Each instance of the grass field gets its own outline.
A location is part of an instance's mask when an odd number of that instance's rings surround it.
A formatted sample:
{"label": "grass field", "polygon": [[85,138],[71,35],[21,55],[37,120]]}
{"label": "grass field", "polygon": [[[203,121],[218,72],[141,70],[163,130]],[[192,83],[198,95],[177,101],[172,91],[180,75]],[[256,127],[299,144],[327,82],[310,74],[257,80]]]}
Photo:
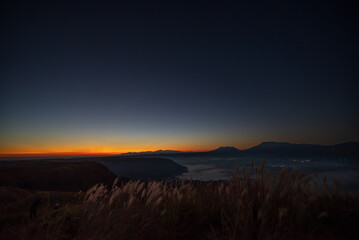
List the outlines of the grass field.
{"label": "grass field", "polygon": [[[0,221],[0,239],[358,239],[359,229],[359,193],[345,193],[338,190],[336,186],[328,186],[325,179],[317,179],[306,176],[296,171],[283,170],[276,173],[266,173],[263,165],[257,168],[238,170],[230,181],[220,182],[171,181],[147,182],[133,181],[106,187],[99,183],[86,192],[73,193],[67,192],[17,192],[10,201],[2,203]],[[29,209],[32,202],[40,196],[43,201],[39,206],[37,219],[29,220]]]}

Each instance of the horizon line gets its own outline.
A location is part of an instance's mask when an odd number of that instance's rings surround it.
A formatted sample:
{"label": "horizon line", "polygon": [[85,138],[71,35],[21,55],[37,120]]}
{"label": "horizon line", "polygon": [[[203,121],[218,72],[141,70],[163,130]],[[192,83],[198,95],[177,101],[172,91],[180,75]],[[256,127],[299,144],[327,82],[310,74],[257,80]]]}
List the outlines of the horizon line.
{"label": "horizon line", "polygon": [[[65,157],[69,157],[74,156],[72,157],[85,156],[101,156],[118,155],[130,153],[152,152],[161,151],[178,151],[183,153],[190,152],[206,152],[215,150],[222,147],[233,147],[240,150],[244,150],[249,149],[252,147],[260,145],[262,143],[268,142],[279,143],[302,144],[307,144],[305,143],[294,143],[279,141],[264,141],[260,143],[246,148],[239,148],[235,146],[220,146],[216,148],[212,149],[192,150],[164,149],[147,150],[137,151],[114,151],[108,152],[110,151],[103,152],[99,151],[99,152],[74,151],[54,152],[25,152],[21,153],[9,152],[0,153],[0,158],[9,157]],[[309,144],[314,145],[332,146],[345,143],[354,142],[359,142],[357,141],[348,141],[335,144]]]}

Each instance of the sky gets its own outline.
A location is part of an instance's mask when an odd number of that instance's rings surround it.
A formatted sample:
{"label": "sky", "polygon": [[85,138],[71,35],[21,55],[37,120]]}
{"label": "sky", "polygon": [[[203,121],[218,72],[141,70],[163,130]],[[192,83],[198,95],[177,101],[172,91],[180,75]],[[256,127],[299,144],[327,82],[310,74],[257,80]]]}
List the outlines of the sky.
{"label": "sky", "polygon": [[321,3],[313,1],[256,2],[196,1],[120,1],[113,2],[67,1],[1,1],[0,106],[0,155],[38,154],[113,153],[167,149],[187,151],[204,151],[227,145],[244,149],[264,141],[286,141],[294,143],[334,144],[349,141],[359,141],[358,82],[358,9],[350,2],[342,1]]}

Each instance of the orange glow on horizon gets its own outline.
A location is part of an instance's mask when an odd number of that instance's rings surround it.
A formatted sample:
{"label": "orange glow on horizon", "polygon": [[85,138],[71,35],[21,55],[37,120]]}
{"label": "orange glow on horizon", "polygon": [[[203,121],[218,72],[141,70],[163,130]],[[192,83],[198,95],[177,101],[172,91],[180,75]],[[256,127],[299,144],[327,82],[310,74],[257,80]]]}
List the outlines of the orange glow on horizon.
{"label": "orange glow on horizon", "polygon": [[115,155],[123,153],[121,152],[97,152],[99,153],[93,152],[38,152],[36,153],[0,153],[0,157],[46,157],[57,156],[55,157],[62,156],[86,156],[105,155]]}
{"label": "orange glow on horizon", "polygon": [[4,145],[0,151],[0,157],[48,157],[55,156],[53,157],[68,156],[83,156],[116,155],[131,152],[142,152],[164,150],[169,150],[185,152],[204,152],[214,150],[222,146],[233,146],[239,149],[245,149],[257,144],[257,143],[248,144],[243,144],[243,142],[235,144],[231,144],[228,142],[223,141],[222,143],[209,142],[180,144],[182,143],[156,144],[150,145],[146,143],[137,145],[127,143],[118,145],[113,143],[107,144],[85,143],[75,144],[65,143],[67,144],[58,143],[40,144],[37,146],[24,146]]}
{"label": "orange glow on horizon", "polygon": [[119,151],[114,150],[98,151],[53,151],[55,152],[50,151],[46,151],[20,152],[0,152],[0,157],[50,157],[52,156],[56,157],[63,156],[86,156],[107,155],[116,155],[131,152],[145,152],[149,151],[168,150],[178,151],[185,152],[198,152],[214,150],[213,148],[208,149],[206,148],[185,148],[181,149],[165,148],[157,148],[155,149],[131,149]]}

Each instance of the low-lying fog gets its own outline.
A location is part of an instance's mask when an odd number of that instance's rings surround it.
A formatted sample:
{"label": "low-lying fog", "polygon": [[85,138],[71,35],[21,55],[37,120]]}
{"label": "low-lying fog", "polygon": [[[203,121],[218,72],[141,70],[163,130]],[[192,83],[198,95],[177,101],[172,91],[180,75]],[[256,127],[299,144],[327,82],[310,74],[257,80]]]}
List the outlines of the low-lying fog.
{"label": "low-lying fog", "polygon": [[[359,190],[359,164],[355,160],[341,159],[335,159],[327,160],[323,159],[319,160],[303,159],[266,159],[266,169],[272,171],[280,171],[281,167],[286,167],[290,169],[297,169],[306,174],[320,176],[318,177],[326,176],[329,183],[332,184],[335,178],[339,181],[339,186],[344,189],[351,190]],[[258,159],[234,158],[187,158],[171,157],[171,159],[179,164],[187,167],[189,171],[177,177],[196,180],[223,180],[231,178],[237,166],[242,171],[243,166],[250,170],[253,159],[255,166],[259,166],[265,159],[257,158]]]}

